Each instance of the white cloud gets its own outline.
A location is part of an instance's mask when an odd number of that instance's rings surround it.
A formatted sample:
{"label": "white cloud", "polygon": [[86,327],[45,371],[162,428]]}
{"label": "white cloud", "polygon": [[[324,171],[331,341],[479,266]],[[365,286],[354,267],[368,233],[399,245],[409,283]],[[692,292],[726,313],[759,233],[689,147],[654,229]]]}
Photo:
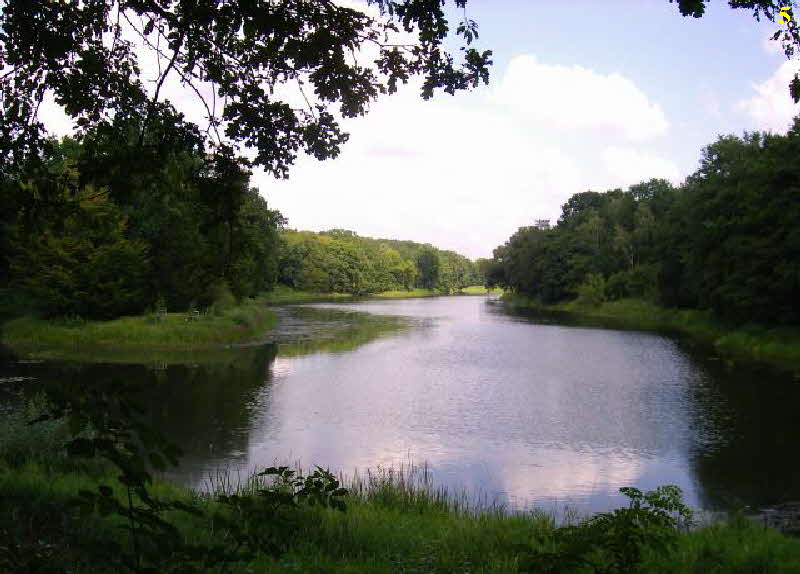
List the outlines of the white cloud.
{"label": "white cloud", "polygon": [[783,62],[773,75],[763,82],[752,84],[756,95],[736,103],[736,109],[747,114],[754,124],[752,128],[760,130],[769,130],[781,133],[786,131],[791,124],[792,120],[800,111],[800,105],[794,103],[789,94],[789,84],[794,76],[800,69],[800,64],[795,60],[788,60]]}
{"label": "white cloud", "polygon": [[762,42],[762,46],[765,52],[769,54],[783,54],[784,52],[782,45],[780,41],[772,40],[771,35],[764,38]]}
{"label": "white cloud", "polygon": [[674,163],[653,153],[626,147],[611,146],[604,150],[602,156],[606,169],[618,186],[626,187],[639,182],[653,178],[663,178],[677,184],[680,178],[680,171]]}
{"label": "white cloud", "polygon": [[64,109],[55,102],[51,94],[46,94],[39,108],[39,118],[45,126],[50,135],[60,138],[72,134],[75,130],[75,122],[65,113]]}
{"label": "white cloud", "polygon": [[520,127],[514,117],[492,108],[491,103],[472,107],[479,94],[464,95],[435,102],[421,102],[412,88],[377,105],[367,118],[349,124],[352,138],[338,159],[320,164],[304,157],[296,166],[289,181],[272,183],[263,175],[258,179],[269,200],[288,216],[292,227],[320,230],[333,227],[347,227],[365,235],[412,239],[454,249],[474,257],[488,255],[495,246],[503,242],[516,228],[538,217],[555,217],[567,196],[579,190],[580,166],[562,150]]}
{"label": "white cloud", "polygon": [[[339,227],[352,229],[363,235],[411,239],[462,252],[471,257],[487,256],[519,227],[539,218],[557,219],[562,204],[573,194],[590,188],[600,190],[634,183],[652,177],[679,178],[676,166],[645,149],[630,150],[624,144],[657,136],[669,125],[658,105],[650,101],[631,81],[617,76],[604,76],[582,68],[566,68],[512,64],[503,76],[497,71],[500,86],[451,97],[444,95],[426,103],[419,98],[417,83],[375,104],[367,117],[344,123],[352,137],[337,160],[320,163],[305,157],[299,160],[288,181],[276,182],[262,173],[255,180],[270,202],[289,218],[290,227],[317,230]],[[577,94],[592,94],[572,119],[550,120],[547,111],[556,116],[569,109],[571,99],[577,101]],[[550,86],[534,99],[540,115],[532,114],[523,97],[539,84]],[[527,55],[513,59],[516,64],[536,61]],[[568,78],[562,82],[551,81],[562,74]]]}
{"label": "white cloud", "polygon": [[606,137],[640,142],[648,140],[664,133],[669,125],[659,105],[653,102],[630,80],[618,74],[603,75],[581,66],[569,67],[543,64],[532,55],[521,55],[512,59],[502,81],[497,87],[497,98],[537,124],[549,125],[565,130],[594,130]]}
{"label": "white cloud", "polygon": [[[623,146],[636,142],[639,146],[665,132],[669,125],[660,107],[628,79],[616,74],[604,75],[582,67],[547,66],[528,54],[514,57],[506,70],[495,70],[495,86],[453,96],[441,95],[427,103],[419,98],[419,82],[401,87],[399,92],[374,104],[367,117],[343,122],[351,137],[338,159],[321,163],[305,156],[299,159],[288,181],[277,181],[258,171],[253,179],[271,204],[288,217],[291,227],[319,230],[336,227],[353,229],[360,234],[428,242],[475,257],[486,256],[519,227],[539,218],[557,219],[562,204],[574,193],[632,183],[653,176],[674,178],[675,166],[643,149],[629,150]],[[206,112],[197,97],[173,76],[164,84],[161,95],[171,101],[192,120],[204,128]],[[141,50],[140,61],[145,83],[152,90],[159,70],[154,54]],[[60,134],[70,130],[56,109],[47,110],[48,125]],[[300,95],[287,89],[277,96],[299,101]],[[211,101],[211,86],[200,84],[199,88]]]}

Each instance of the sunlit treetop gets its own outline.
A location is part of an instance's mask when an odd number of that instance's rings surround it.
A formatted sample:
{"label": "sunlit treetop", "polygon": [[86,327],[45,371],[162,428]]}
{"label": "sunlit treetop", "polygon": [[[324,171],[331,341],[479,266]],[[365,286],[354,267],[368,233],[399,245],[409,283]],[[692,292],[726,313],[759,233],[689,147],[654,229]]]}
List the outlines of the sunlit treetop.
{"label": "sunlit treetop", "polygon": [[[457,16],[454,26],[447,20],[445,0],[368,0],[362,4],[317,0],[6,0],[0,20],[0,78],[3,115],[0,130],[0,163],[19,162],[39,149],[46,134],[38,116],[38,108],[47,93],[74,119],[81,135],[103,126],[137,134],[142,145],[161,114],[180,118],[164,99],[164,82],[178,80],[205,109],[206,125],[199,126],[204,144],[214,147],[245,146],[254,150],[253,163],[282,178],[301,151],[323,159],[337,156],[348,135],[341,130],[339,119],[363,115],[373,101],[416,76],[421,78],[421,96],[427,100],[437,92],[453,93],[488,82],[491,51],[479,51],[470,46],[478,36],[476,23],[468,18],[465,0],[454,0]],[[449,35],[460,38],[460,48],[454,56],[442,46]],[[147,52],[157,64],[156,72],[142,70],[140,59]]]}

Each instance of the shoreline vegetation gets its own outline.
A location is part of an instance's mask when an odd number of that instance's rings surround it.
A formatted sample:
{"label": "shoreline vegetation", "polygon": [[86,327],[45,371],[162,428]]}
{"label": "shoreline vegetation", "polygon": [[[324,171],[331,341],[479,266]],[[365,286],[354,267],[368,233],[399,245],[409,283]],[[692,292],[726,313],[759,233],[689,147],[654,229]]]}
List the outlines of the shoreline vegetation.
{"label": "shoreline vegetation", "polygon": [[[279,318],[268,306],[378,298],[408,298],[441,296],[449,294],[430,289],[413,289],[406,291],[389,291],[359,298],[351,294],[306,292],[279,285],[274,290],[236,305],[210,309],[195,316],[186,312],[170,312],[163,315],[151,312],[143,315],[113,319],[108,321],[94,321],[77,318],[39,319],[28,316],[11,319],[1,326],[0,342],[21,354],[34,354],[40,358],[116,350],[165,350],[178,352],[212,348],[251,341],[276,326]],[[460,292],[466,295],[478,295],[501,292],[471,285]]]}
{"label": "shoreline vegetation", "polygon": [[711,347],[729,362],[743,361],[763,364],[800,374],[800,330],[796,327],[772,327],[753,324],[733,327],[728,327],[713,318],[710,313],[697,310],[664,308],[641,299],[624,299],[613,301],[606,301],[596,305],[582,304],[578,299],[548,306],[531,298],[517,294],[507,293],[502,296],[502,301],[512,309],[565,315],[571,318],[605,327],[665,332],[688,337],[692,340]]}
{"label": "shoreline vegetation", "polygon": [[[787,157],[797,157],[800,150],[800,117],[785,134],[750,132],[740,136],[722,136],[702,150],[698,169],[677,186],[664,179],[651,179],[628,187],[575,193],[562,205],[561,214],[553,227],[547,219],[519,229],[493,251],[494,258],[484,265],[486,281],[545,305],[544,310],[571,312],[575,317],[618,326],[673,331],[711,346],[728,361],[744,359],[800,373],[800,260],[797,255],[800,204],[797,200],[800,165],[792,162],[777,178],[774,167]],[[538,303],[517,302],[517,306],[539,307]]]}
{"label": "shoreline vegetation", "polygon": [[1,342],[16,352],[39,354],[60,351],[87,352],[112,348],[117,349],[141,349],[146,348],[180,350],[198,349],[245,342],[277,324],[277,316],[260,301],[251,299],[227,309],[195,315],[185,312],[152,313],[103,321],[93,321],[77,318],[39,319],[28,316],[13,319],[2,325]]}
{"label": "shoreline vegetation", "polygon": [[[654,518],[649,503],[644,503],[645,512],[624,508],[591,517],[567,517],[566,524],[559,524],[553,514],[538,509],[517,513],[497,505],[479,511],[463,496],[421,481],[418,468],[374,470],[339,481],[348,491],[340,497],[341,505],[301,502],[289,505],[270,522],[261,522],[261,534],[268,542],[261,551],[240,554],[226,566],[202,571],[251,572],[465,572],[572,572],[573,559],[609,567],[604,572],[692,573],[707,572],[754,572],[787,573],[800,571],[800,541],[738,514],[727,521],[700,524]],[[109,572],[121,558],[101,552],[104,546],[129,549],[124,520],[118,515],[97,513],[82,517],[73,511],[76,491],[93,491],[100,482],[123,508],[125,489],[109,467],[96,461],[68,462],[56,456],[45,462],[40,456],[16,465],[3,454],[0,488],[10,505],[0,506],[0,525],[13,541],[36,533],[41,548],[17,547],[8,559],[13,566],[76,564],[75,572]],[[249,511],[242,501],[251,500],[256,509],[277,484],[258,476],[238,485],[222,478],[207,492],[194,491],[157,478],[147,488],[156,498],[174,500],[193,512],[165,511],[161,517],[174,527],[182,543],[200,552],[205,548],[230,549],[236,521]],[[145,556],[164,569],[182,557],[155,552],[155,556]],[[641,525],[628,523],[634,512],[646,517]],[[25,521],[15,520],[11,507],[27,516]]]}
{"label": "shoreline vegetation", "polygon": [[391,298],[409,298],[432,297],[454,295],[473,295],[500,294],[504,291],[499,288],[488,288],[478,285],[466,287],[459,290],[445,291],[433,289],[415,288],[404,290],[393,290],[374,293],[361,296],[347,293],[329,293],[304,291],[281,285],[278,285],[271,291],[262,296],[266,304],[277,305],[317,302],[378,299]]}
{"label": "shoreline vegetation", "polygon": [[[321,469],[314,471],[282,467],[252,473],[241,480],[229,471],[211,475],[203,491],[184,487],[129,465],[147,455],[155,461],[154,469],[167,470],[158,453],[168,453],[169,445],[158,438],[144,451],[127,451],[125,444],[108,446],[104,441],[106,409],[94,410],[90,394],[75,385],[79,397],[40,394],[24,400],[24,407],[4,412],[0,424],[0,526],[8,552],[0,553],[0,571],[52,571],[67,567],[73,572],[143,571],[262,572],[553,572],[664,573],[748,572],[791,573],[800,571],[800,540],[738,513],[721,522],[697,517],[682,503],[679,489],[667,486],[646,493],[624,488],[629,505],[590,516],[567,510],[562,515],[543,509],[514,510],[474,492],[450,490],[435,483],[427,465],[380,468],[346,476]],[[57,415],[60,399],[74,405],[98,428],[93,431]],[[113,424],[138,434],[136,421],[115,418]],[[46,414],[55,415],[34,424],[27,422]],[[136,527],[130,525],[130,508],[135,509]],[[132,490],[119,475],[140,485]]]}

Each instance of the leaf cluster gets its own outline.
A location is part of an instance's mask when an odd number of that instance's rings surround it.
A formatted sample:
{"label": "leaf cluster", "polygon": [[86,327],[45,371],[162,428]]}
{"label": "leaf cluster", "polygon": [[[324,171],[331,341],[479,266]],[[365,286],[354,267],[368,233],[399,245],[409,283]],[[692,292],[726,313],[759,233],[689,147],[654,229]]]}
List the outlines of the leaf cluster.
{"label": "leaf cluster", "polygon": [[677,542],[679,529],[688,526],[692,519],[692,512],[682,501],[681,488],[668,484],[647,493],[632,487],[621,488],[620,492],[629,499],[628,507],[598,514],[578,525],[569,525],[558,528],[545,540],[540,540],[536,549],[525,551],[520,564],[522,571],[547,573],[582,572],[597,574],[635,574],[643,571],[647,551],[667,557]]}
{"label": "leaf cluster", "polygon": [[[347,137],[339,125],[339,118],[364,115],[372,101],[415,76],[422,76],[422,97],[428,99],[438,90],[451,94],[487,82],[492,53],[468,47],[477,37],[477,25],[465,16],[455,32],[465,40],[460,65],[443,45],[450,31],[441,0],[375,1],[381,16],[326,0],[262,0],[255,2],[232,2],[225,0],[99,0],[49,3],[8,0],[0,19],[0,57],[3,122],[0,126],[0,160],[20,162],[41,149],[44,128],[38,118],[38,108],[49,92],[84,131],[110,125],[119,134],[122,123],[134,128],[142,144],[160,111],[173,109],[160,93],[170,76],[193,93],[204,108],[208,122],[202,139],[217,146],[244,145],[256,150],[253,161],[277,177],[285,177],[300,150],[319,159],[336,157]],[[139,65],[139,51],[144,50],[159,63],[152,89]],[[465,9],[466,0],[456,0],[456,6]],[[403,32],[410,40],[396,40]]]}
{"label": "leaf cluster", "polygon": [[[344,511],[347,492],[332,473],[320,467],[306,477],[286,467],[269,468],[258,475],[260,487],[251,492],[216,496],[210,504],[198,504],[198,500],[181,496],[157,496],[153,494],[153,471],[163,471],[179,462],[181,451],[144,419],[145,411],[140,405],[142,389],[140,384],[69,381],[46,383],[46,411],[28,424],[34,425],[49,421],[62,421],[70,434],[64,448],[70,459],[97,460],[109,465],[118,473],[114,482],[102,481],[93,489],[80,489],[70,505],[77,521],[97,517],[120,532],[101,545],[91,545],[83,550],[89,563],[132,572],[225,572],[232,564],[250,560],[259,555],[278,556],[288,548],[300,525],[299,517],[304,508],[315,506]],[[190,515],[194,520],[207,521],[218,535],[211,542],[189,542],[175,519],[180,515]],[[11,566],[21,569],[41,559],[32,555],[34,548],[14,546],[19,551]]]}

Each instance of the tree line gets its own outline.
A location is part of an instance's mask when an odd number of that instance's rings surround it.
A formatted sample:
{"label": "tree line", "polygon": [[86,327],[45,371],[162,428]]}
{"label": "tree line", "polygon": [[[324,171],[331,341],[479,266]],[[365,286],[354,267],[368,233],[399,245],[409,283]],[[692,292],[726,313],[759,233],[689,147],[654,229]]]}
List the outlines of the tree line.
{"label": "tree line", "polygon": [[163,307],[174,311],[206,307],[218,301],[252,297],[281,283],[305,291],[362,294],[419,287],[447,292],[484,282],[474,263],[459,254],[412,242],[359,237],[355,232],[336,229],[321,233],[285,230],[286,218],[271,208],[251,184],[246,164],[232,155],[206,154],[191,142],[192,129],[185,125],[180,137],[166,129],[157,140],[140,148],[98,132],[79,142],[73,139],[49,140],[37,161],[0,178],[0,289],[7,314],[31,313],[47,317],[68,316],[107,319]]}
{"label": "tree line", "polygon": [[487,268],[487,281],[549,304],[577,298],[588,305],[621,298],[644,298],[665,306],[709,310],[719,317],[730,321],[800,324],[800,204],[800,118],[785,136],[759,132],[723,137],[703,150],[699,169],[678,187],[657,178],[628,188],[575,194],[564,204],[557,224],[552,230],[522,227],[503,245],[496,248]]}
{"label": "tree line", "polygon": [[249,171],[232,156],[207,156],[189,146],[151,151],[165,154],[151,160],[139,157],[143,168],[121,156],[131,149],[125,144],[118,146],[98,134],[80,144],[71,139],[51,140],[34,167],[0,180],[0,289],[16,312],[27,311],[47,316],[76,316],[105,319],[138,312],[157,305],[176,310],[208,305],[221,296],[249,297],[275,285],[278,272],[278,228],[285,221],[249,184]]}
{"label": "tree line", "polygon": [[303,231],[285,230],[281,234],[279,283],[305,291],[349,293],[359,295],[392,290],[429,289],[445,292],[452,292],[468,286],[482,284],[484,280],[475,263],[457,253],[414,242],[363,237],[349,230],[335,229],[318,233]]}

